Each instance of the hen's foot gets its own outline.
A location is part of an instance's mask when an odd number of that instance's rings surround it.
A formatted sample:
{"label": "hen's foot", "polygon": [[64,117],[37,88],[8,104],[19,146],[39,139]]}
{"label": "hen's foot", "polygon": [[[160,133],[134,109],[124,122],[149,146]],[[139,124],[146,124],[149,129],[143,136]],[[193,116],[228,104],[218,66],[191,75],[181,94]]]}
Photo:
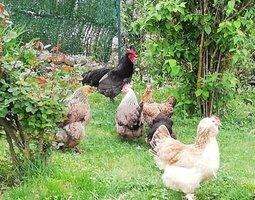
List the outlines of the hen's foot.
{"label": "hen's foot", "polygon": [[196,198],[194,194],[188,194],[185,196],[185,200],[196,200]]}
{"label": "hen's foot", "polygon": [[110,102],[113,104],[115,104],[115,102],[114,98],[110,98]]}
{"label": "hen's foot", "polygon": [[72,151],[76,153],[81,154],[84,152],[81,150],[76,146],[72,148]]}

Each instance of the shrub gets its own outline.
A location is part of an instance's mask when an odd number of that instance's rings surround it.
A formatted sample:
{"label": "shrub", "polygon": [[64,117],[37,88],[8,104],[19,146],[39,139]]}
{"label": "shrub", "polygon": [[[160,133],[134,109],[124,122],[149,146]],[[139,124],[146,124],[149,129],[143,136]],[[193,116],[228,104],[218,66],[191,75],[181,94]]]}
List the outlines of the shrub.
{"label": "shrub", "polygon": [[47,74],[45,69],[51,65],[38,59],[37,51],[33,47],[32,42],[26,46],[20,46],[23,29],[17,28],[6,27],[4,23],[0,23],[0,40],[1,50],[0,54],[1,58],[0,71],[0,125],[4,130],[9,147],[9,152],[13,165],[18,168],[22,167],[23,165],[31,162],[46,161],[50,152],[51,142],[51,136],[56,129],[56,123],[60,121],[65,110],[63,100],[69,92],[69,88],[74,86],[69,81],[74,72],[66,72],[57,68],[52,68]]}

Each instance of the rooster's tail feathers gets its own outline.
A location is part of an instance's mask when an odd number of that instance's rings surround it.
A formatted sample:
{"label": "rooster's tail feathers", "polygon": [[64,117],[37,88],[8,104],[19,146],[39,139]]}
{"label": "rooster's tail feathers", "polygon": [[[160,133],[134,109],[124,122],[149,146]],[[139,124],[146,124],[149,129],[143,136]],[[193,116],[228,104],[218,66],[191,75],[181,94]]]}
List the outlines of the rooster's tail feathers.
{"label": "rooster's tail feathers", "polygon": [[110,68],[101,68],[99,69],[98,69],[91,71],[86,72],[82,74],[82,83],[83,85],[87,84],[91,86],[95,86],[97,87],[99,83],[99,82],[105,74],[107,74],[110,70]]}

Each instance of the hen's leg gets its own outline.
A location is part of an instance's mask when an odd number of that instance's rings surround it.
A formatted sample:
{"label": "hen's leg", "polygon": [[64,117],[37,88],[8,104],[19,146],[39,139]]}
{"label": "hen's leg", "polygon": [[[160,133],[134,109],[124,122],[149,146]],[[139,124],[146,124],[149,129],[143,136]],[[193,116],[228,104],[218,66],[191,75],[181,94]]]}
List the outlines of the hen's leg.
{"label": "hen's leg", "polygon": [[196,200],[196,198],[194,194],[187,194],[185,197],[186,200]]}
{"label": "hen's leg", "polygon": [[110,96],[110,102],[114,104],[115,104],[115,102],[114,98],[111,98]]}

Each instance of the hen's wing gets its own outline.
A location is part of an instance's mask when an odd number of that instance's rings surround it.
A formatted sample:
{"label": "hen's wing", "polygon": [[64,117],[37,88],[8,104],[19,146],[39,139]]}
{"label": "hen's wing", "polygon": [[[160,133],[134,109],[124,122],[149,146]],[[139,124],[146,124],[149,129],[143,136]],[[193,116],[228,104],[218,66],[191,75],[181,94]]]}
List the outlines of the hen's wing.
{"label": "hen's wing", "polygon": [[72,122],[74,123],[69,123],[62,128],[61,128],[59,132],[56,133],[54,137],[57,142],[64,143],[63,147],[69,147],[73,148],[74,147],[80,143],[84,137],[84,127],[82,123],[83,122]]}
{"label": "hen's wing", "polygon": [[167,165],[173,165],[190,168],[190,167],[194,166],[195,163],[201,154],[201,151],[193,146],[194,145],[187,145],[180,142],[170,137],[169,133],[167,129],[164,125],[161,125],[157,130],[154,135],[151,144],[152,147],[150,151],[154,156],[158,166],[163,169]]}
{"label": "hen's wing", "polygon": [[158,108],[160,111],[161,112],[165,114],[166,116],[171,117],[173,114],[174,110],[171,104],[165,103],[163,104],[158,104]]}
{"label": "hen's wing", "polygon": [[88,102],[82,102],[77,99],[72,99],[68,104],[68,112],[67,117],[68,115],[69,122],[76,122],[85,120],[86,122],[90,119],[91,115],[91,110],[89,105]]}
{"label": "hen's wing", "polygon": [[145,131],[143,123],[143,117],[141,114],[141,109],[139,106],[135,105],[123,105],[119,107],[116,113],[116,121],[117,131],[119,135],[120,136],[124,138],[137,138],[141,136],[145,133]]}
{"label": "hen's wing", "polygon": [[143,107],[143,114],[145,122],[149,124],[151,127],[153,123],[153,121],[160,112],[160,110],[158,108],[156,103],[145,103]]}
{"label": "hen's wing", "polygon": [[124,105],[120,107],[119,107],[116,114],[116,121],[118,125],[122,126],[126,126],[131,129],[135,128],[136,125],[140,123],[142,123],[141,120],[141,115],[138,110],[139,106],[135,105]]}
{"label": "hen's wing", "polygon": [[80,122],[73,122],[75,123],[70,123],[64,127],[64,131],[65,129],[67,136],[68,134],[68,140],[65,144],[65,146],[69,147],[73,147],[77,145],[81,142],[84,137],[84,127],[82,123]]}

